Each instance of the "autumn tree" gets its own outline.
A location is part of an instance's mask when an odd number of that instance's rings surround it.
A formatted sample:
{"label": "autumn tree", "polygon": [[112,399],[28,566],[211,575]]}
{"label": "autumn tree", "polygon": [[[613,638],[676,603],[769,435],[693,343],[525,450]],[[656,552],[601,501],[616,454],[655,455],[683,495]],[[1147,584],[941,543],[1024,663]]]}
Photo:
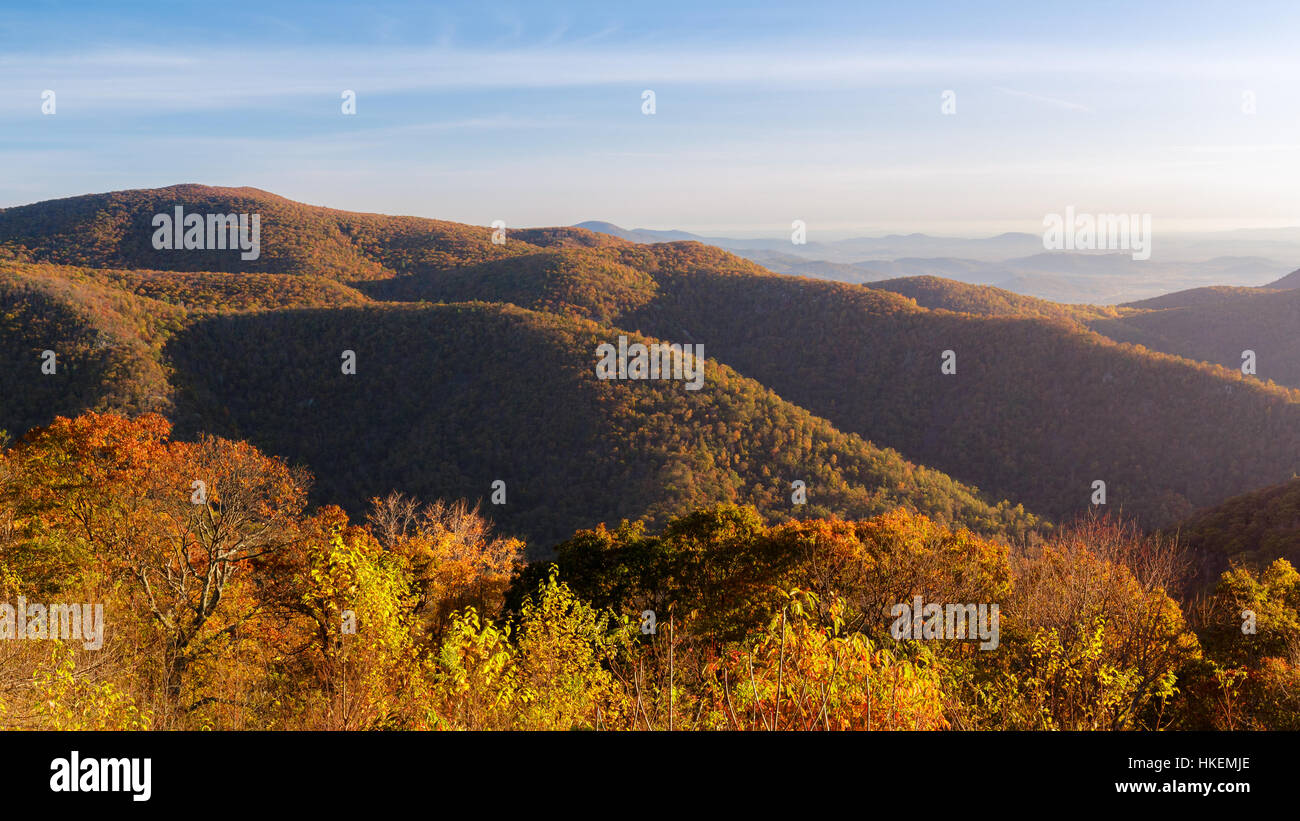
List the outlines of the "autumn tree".
{"label": "autumn tree", "polygon": [[1018,552],[1014,558],[1012,590],[1001,612],[1003,644],[977,677],[988,684],[979,697],[981,711],[997,726],[1012,729],[1158,729],[1172,721],[1167,711],[1176,693],[1180,673],[1201,656],[1200,643],[1168,590],[1179,578],[1174,546],[1158,537],[1147,537],[1130,525],[1111,517],[1088,517],[1061,531],[1049,543]]}
{"label": "autumn tree", "polygon": [[[1195,610],[1210,664],[1194,692],[1197,702],[1187,704],[1188,711],[1215,729],[1300,729],[1300,575],[1286,559],[1276,559],[1259,573],[1246,566],[1237,566],[1225,572],[1203,609]],[[1210,704],[1214,710],[1204,710],[1204,704]]]}
{"label": "autumn tree", "polygon": [[456,616],[441,646],[432,674],[439,711],[466,729],[572,730],[619,726],[627,709],[625,695],[604,663],[609,653],[630,630],[628,623],[617,623],[578,598],[559,577],[555,567],[526,600],[516,621],[503,624],[482,617],[471,607]]}
{"label": "autumn tree", "polygon": [[30,552],[39,554],[43,545],[54,544],[78,562],[92,563],[132,588],[134,601],[147,615],[160,641],[166,699],[173,714],[184,714],[208,700],[182,701],[185,674],[197,657],[237,630],[253,611],[222,606],[234,580],[258,558],[284,548],[296,539],[296,522],[305,505],[305,474],[259,452],[251,444],[204,436],[195,442],[171,442],[169,422],[155,414],[129,419],[115,415],[91,413],[72,419],[59,418],[48,427],[32,431],[8,456],[17,476],[10,488]]}
{"label": "autumn tree", "polygon": [[372,499],[367,523],[381,545],[406,563],[412,578],[415,613],[423,622],[431,639],[436,642],[446,628],[453,612],[472,606],[479,613],[494,615],[502,608],[506,591],[523,564],[523,541],[496,534],[491,522],[475,507],[462,500],[451,502],[439,500],[426,504],[394,491],[385,497]]}

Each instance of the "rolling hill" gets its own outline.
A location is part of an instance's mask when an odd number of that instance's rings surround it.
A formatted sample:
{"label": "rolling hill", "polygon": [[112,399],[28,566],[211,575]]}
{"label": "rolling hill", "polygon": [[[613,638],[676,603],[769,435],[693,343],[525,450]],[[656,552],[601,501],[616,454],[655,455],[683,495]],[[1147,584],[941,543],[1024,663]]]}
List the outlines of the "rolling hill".
{"label": "rolling hill", "polygon": [[992,286],[975,285],[932,276],[919,276],[884,280],[866,283],[866,287],[893,292],[914,299],[920,307],[989,316],[1029,317],[1077,322],[1086,322],[1094,319],[1115,317],[1119,314],[1115,308],[1081,305],[1067,305],[1024,295]]}
{"label": "rolling hill", "polygon": [[[595,523],[648,515],[653,522],[715,500],[750,503],[777,517],[829,512],[856,517],[902,506],[987,533],[1024,533],[1033,519],[1006,504],[992,508],[974,490],[843,432],[711,360],[703,390],[685,390],[681,382],[599,380],[594,377],[595,347],[620,333],[594,323],[497,304],[474,303],[305,310],[207,317],[176,335],[167,348],[178,388],[177,418],[181,431],[215,431],[305,463],[315,472],[320,497],[359,510],[369,498],[397,489],[423,497],[488,497],[494,480],[506,482],[508,505],[490,512],[502,523],[544,545]],[[791,505],[791,481],[807,482],[808,506]],[[339,362],[344,349],[357,354],[356,374],[344,374]]]}
{"label": "rolling hill", "polygon": [[1203,588],[1213,584],[1221,573],[1233,565],[1245,565],[1257,573],[1276,559],[1283,558],[1300,567],[1300,477],[1289,481],[1241,495],[1199,512],[1168,530],[1172,534],[1176,534],[1197,571],[1194,583]]}
{"label": "rolling hill", "polygon": [[88,410],[119,410],[130,413],[169,410],[171,390],[159,352],[168,334],[181,326],[185,313],[176,307],[91,282],[77,282],[56,276],[42,267],[0,262],[0,358],[6,364],[0,371],[0,427],[16,438],[32,427],[49,423],[56,415],[72,415]]}
{"label": "rolling hill", "polygon": [[[318,501],[339,503],[360,515],[370,498],[397,489],[423,497],[489,498],[496,478],[507,482],[508,504],[490,511],[503,529],[526,536],[535,555],[581,528],[629,517],[659,522],[704,504],[725,501],[752,503],[772,519],[818,515],[867,516],[902,506],[988,534],[1016,537],[1035,527],[1034,517],[1006,503],[991,505],[976,489],[839,430],[713,361],[704,388],[696,393],[676,382],[619,382],[594,379],[595,348],[621,332],[584,319],[500,304],[382,305],[333,280],[307,275],[125,270],[0,261],[0,354],[16,366],[4,370],[0,425],[15,434],[83,410],[160,411],[172,418],[180,435],[210,432],[248,440],[313,470]],[[611,283],[630,276],[626,302],[636,305],[650,279],[639,271],[610,264],[599,289],[576,294],[557,309],[567,313],[587,295],[609,296]],[[531,256],[539,276],[557,272],[555,252],[539,249]],[[343,375],[339,357],[345,348],[359,355],[356,375]],[[58,366],[53,375],[41,375],[41,351],[55,350]],[[808,503],[793,505],[791,482],[806,482]],[[563,291],[564,268],[547,281]]]}
{"label": "rolling hill", "polygon": [[[697,475],[705,498],[754,498],[771,511],[783,509],[776,489],[798,466],[825,471],[823,483],[878,493],[882,474],[846,473],[849,448],[883,446],[971,487],[1058,520],[1089,509],[1095,480],[1106,482],[1108,504],[1155,526],[1177,522],[1199,508],[1292,476],[1300,460],[1300,394],[1233,371],[1154,351],[1162,311],[1065,305],[933,278],[909,278],[864,286],[777,275],[748,260],[697,242],[640,244],[578,228],[516,229],[504,245],[492,244],[490,229],[432,220],[344,212],[302,205],[254,190],[180,186],[54,201],[0,211],[0,241],[23,270],[44,269],[51,277],[184,313],[153,361],[169,377],[182,430],[221,430],[313,465],[322,491],[349,501],[413,482],[422,494],[480,488],[496,461],[475,467],[454,447],[457,429],[486,453],[523,452],[523,430],[556,430],[548,455],[579,452],[599,465],[581,506],[550,497],[515,523],[532,534],[561,534],[583,509],[600,516],[673,509],[677,497],[652,491]],[[674,342],[702,343],[723,384],[684,398],[647,389],[658,405],[619,400],[589,419],[610,452],[580,438],[561,409],[586,407],[613,387],[585,385],[576,375],[591,371],[595,336],[620,329]],[[263,256],[241,266],[238,253],[154,251],[148,244],[149,216],[179,204],[188,210],[259,211],[263,216]],[[826,427],[819,440],[837,443],[736,461],[750,438],[763,443],[803,441],[784,428],[804,413]],[[456,323],[467,323],[458,333],[493,351],[489,327],[502,337],[496,344],[551,352],[533,370],[477,356],[449,335]],[[335,386],[316,381],[334,377],[344,339],[367,343],[366,374]],[[627,443],[652,430],[661,459],[619,472]],[[463,384],[479,404],[502,399],[490,430],[447,392]],[[554,490],[577,468],[551,469],[539,458],[515,470]],[[723,404],[750,409],[737,417],[693,404],[770,390],[772,406],[731,398]],[[593,507],[600,486],[635,488],[617,504]],[[835,510],[867,504],[846,490]],[[956,354],[956,373],[940,372],[944,351]],[[493,378],[495,394],[473,378],[474,367]],[[962,507],[948,500],[933,505],[943,517]],[[1261,342],[1261,377],[1275,358]],[[374,378],[363,398],[345,392]],[[696,430],[701,417],[723,431]],[[356,437],[380,439],[358,449]]]}
{"label": "rolling hill", "polygon": [[[651,335],[704,343],[710,355],[776,390],[780,395],[848,430],[1055,519],[1088,509],[1093,481],[1107,482],[1108,502],[1152,525],[1173,522],[1197,508],[1292,474],[1298,450],[1270,448],[1267,440],[1300,444],[1300,395],[1227,370],[1116,343],[1084,328],[1109,310],[1060,306],[957,283],[895,283],[899,290],[918,294],[930,304],[977,309],[981,314],[922,308],[910,298],[882,289],[780,276],[719,256],[722,252],[693,242],[601,249],[607,264],[649,273],[655,281],[615,298],[594,283],[605,275],[592,271],[590,288],[575,287],[572,279],[585,263],[571,257],[563,284],[540,267],[496,261],[469,279],[435,273],[366,286],[373,296],[438,301],[474,297],[601,318]],[[958,373],[949,377],[940,372],[940,356],[945,349],[958,353]],[[573,299],[583,292],[603,299]]]}
{"label": "rolling hill", "polygon": [[1088,324],[1096,331],[1118,341],[1139,344],[1151,349],[1224,366],[1236,370],[1242,366],[1244,350],[1255,351],[1257,377],[1291,387],[1300,387],[1300,339],[1294,331],[1300,324],[1300,282],[1294,273],[1261,288],[1249,288],[1220,286],[1179,292],[1124,306],[1120,317],[1092,319]]}
{"label": "rolling hill", "polygon": [[[491,242],[491,229],[426,219],[348,212],[300,204],[255,188],[221,188],[196,185],[178,185],[160,189],[132,190],[47,201],[0,211],[0,247],[33,261],[97,267],[244,273],[310,274],[343,281],[375,279],[501,257],[532,247],[520,241],[498,245]],[[260,256],[244,261],[237,250],[157,250],[152,246],[154,215],[173,214],[178,205],[187,213],[260,214]]]}

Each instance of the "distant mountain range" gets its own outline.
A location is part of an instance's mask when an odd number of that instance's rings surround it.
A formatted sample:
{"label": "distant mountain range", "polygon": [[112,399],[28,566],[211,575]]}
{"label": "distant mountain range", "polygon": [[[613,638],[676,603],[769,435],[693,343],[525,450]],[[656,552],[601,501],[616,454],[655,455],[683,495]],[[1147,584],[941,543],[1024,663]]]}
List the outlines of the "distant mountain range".
{"label": "distant mountain range", "polygon": [[736,252],[756,253],[761,252],[784,253],[800,258],[840,262],[854,262],[867,258],[927,257],[936,256],[966,257],[979,260],[992,261],[1009,257],[1029,255],[1043,250],[1042,236],[1025,233],[1007,233],[985,239],[974,239],[939,237],[918,233],[903,235],[895,234],[878,238],[854,238],[831,241],[810,240],[802,245],[794,245],[788,237],[765,239],[746,239],[706,236],[671,230],[625,229],[607,222],[590,221],[579,223],[576,227],[611,235],[633,242],[646,243],[681,241],[698,241]]}
{"label": "distant mountain range", "polygon": [[627,230],[607,222],[584,222],[576,226],[639,243],[695,240],[723,248],[780,273],[858,283],[908,276],[938,276],[974,284],[991,285],[1027,295],[1068,303],[1117,304],[1202,285],[1260,285],[1294,266],[1285,261],[1300,258],[1300,231],[1261,234],[1225,232],[1197,237],[1156,237],[1159,252],[1149,260],[1135,261],[1130,253],[1045,251],[1041,235],[1014,232],[981,239],[937,237],[920,233],[795,244],[788,239],[744,239],[700,236],[681,231]]}

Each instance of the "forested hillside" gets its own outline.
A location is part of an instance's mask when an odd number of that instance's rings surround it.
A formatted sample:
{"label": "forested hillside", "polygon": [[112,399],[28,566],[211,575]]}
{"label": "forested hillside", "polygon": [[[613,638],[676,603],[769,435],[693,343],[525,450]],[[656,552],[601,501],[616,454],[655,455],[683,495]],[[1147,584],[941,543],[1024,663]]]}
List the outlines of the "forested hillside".
{"label": "forested hillside", "polygon": [[[1300,633],[1295,473],[1300,459],[1300,393],[1261,381],[1281,371],[1291,292],[1212,292],[1163,306],[1067,306],[927,277],[856,286],[784,276],[697,241],[642,246],[575,228],[493,229],[305,206],[257,190],[182,186],[71,198],[0,211],[0,424],[12,435],[0,458],[0,594],[107,602],[115,614],[100,661],[87,666],[84,647],[3,642],[0,723],[69,729],[342,728],[587,729],[1295,729]],[[231,251],[154,251],[150,218],[175,208],[262,216],[261,255],[250,261]],[[619,340],[704,345],[704,380],[694,391],[681,379],[598,379],[598,348]],[[914,598],[1001,606],[1001,632],[934,643],[891,634],[891,607]],[[1158,342],[1208,361],[1251,320],[1260,376],[1150,350]],[[1259,633],[1240,631],[1244,611],[1259,615]]]}
{"label": "forested hillside", "polygon": [[[12,362],[0,426],[14,434],[84,410],[162,411],[186,437],[213,432],[248,440],[314,470],[314,499],[362,511],[371,497],[399,489],[428,498],[490,498],[494,480],[505,481],[507,501],[493,516],[506,531],[525,536],[536,554],[580,528],[625,518],[654,522],[710,502],[754,503],[766,516],[871,515],[900,506],[1006,538],[1021,535],[1036,524],[1033,516],[846,433],[711,361],[703,391],[686,391],[680,382],[605,382],[594,378],[595,348],[625,332],[564,316],[572,314],[604,320],[653,296],[657,285],[647,273],[584,251],[586,232],[557,229],[531,232],[547,246],[517,257],[517,266],[481,263],[444,273],[448,302],[477,296],[527,302],[504,290],[519,284],[534,288],[539,314],[496,306],[385,306],[335,280],[308,274],[163,271],[0,260],[9,323],[0,332]],[[416,276],[360,285],[382,300],[383,290],[423,281]],[[358,357],[355,374],[343,374],[341,356],[348,349]],[[794,481],[804,482],[807,504],[793,504]],[[44,350],[56,352],[52,374],[41,371]]]}
{"label": "forested hillside", "polygon": [[[1059,520],[1089,508],[1094,480],[1107,482],[1107,502],[1153,525],[1172,523],[1195,509],[1257,486],[1260,481],[1282,481],[1300,464],[1300,449],[1265,447],[1265,440],[1300,445],[1300,395],[1218,368],[1112,342],[1083,327],[1120,312],[1015,299],[990,289],[921,281],[898,289],[963,311],[927,310],[890,290],[777,276],[697,242],[554,253],[516,265],[514,260],[494,262],[482,269],[435,273],[365,286],[377,298],[444,300],[480,298],[604,319],[655,336],[701,342],[711,355],[845,429]],[[956,374],[942,374],[941,359],[947,349],[956,354]]]}
{"label": "forested hillside", "polygon": [[1196,568],[1198,581],[1205,585],[1231,566],[1265,568],[1279,558],[1300,566],[1300,477],[1286,482],[1246,493],[1204,510],[1169,528],[1167,532],[1184,544],[1192,567]]}
{"label": "forested hillside", "polygon": [[54,275],[39,267],[0,262],[0,354],[6,366],[0,369],[0,428],[16,437],[35,425],[48,424],[57,415],[111,409],[137,413],[148,410],[166,410],[170,404],[170,390],[160,352],[164,338],[183,324],[183,310],[91,281],[78,282]]}
{"label": "forested hillside", "polygon": [[895,292],[914,299],[921,307],[942,309],[986,316],[1016,316],[1080,322],[1117,316],[1120,311],[1111,307],[1065,305],[1034,297],[1026,296],[992,286],[975,285],[933,276],[916,276],[868,282],[865,287]]}
{"label": "forested hillside", "polygon": [[1234,370],[1242,368],[1244,351],[1253,351],[1255,372],[1259,379],[1300,388],[1300,339],[1294,331],[1300,324],[1300,290],[1244,289],[1217,289],[1211,293],[1184,296],[1182,304],[1131,311],[1118,318],[1091,322],[1093,329],[1113,339],[1142,345],[1151,349],[1221,365]]}
{"label": "forested hillside", "polygon": [[[0,246],[31,260],[84,266],[183,271],[207,271],[312,274],[343,281],[374,279],[491,259],[526,250],[527,244],[493,245],[489,228],[425,219],[348,212],[300,204],[254,188],[220,188],[197,185],[181,185],[164,188],[87,195],[0,210]],[[177,205],[192,214],[260,214],[261,252],[257,259],[245,260],[234,250],[157,250],[152,246],[154,215],[172,215]]]}
{"label": "forested hillside", "polygon": [[[732,254],[693,241],[642,246],[576,228],[516,229],[494,244],[491,229],[435,221],[352,213],[302,205],[255,190],[181,186],[40,203],[0,212],[0,236],[16,257],[75,262],[79,268],[46,267],[52,276],[117,288],[186,308],[189,314],[362,304],[366,301],[505,302],[547,313],[589,319],[668,341],[705,344],[705,353],[841,429],[1058,521],[1091,508],[1095,481],[1106,482],[1107,503],[1152,525],[1167,525],[1227,497],[1291,477],[1300,461],[1297,395],[1260,380],[1291,380],[1287,342],[1293,292],[1232,296],[1259,303],[1206,307],[1214,316],[1178,318],[1189,308],[1157,310],[1063,306],[994,289],[927,278],[892,280],[867,287],[777,275]],[[192,210],[262,210],[265,254],[244,264],[234,252],[153,251],[148,245],[148,216],[179,205]],[[1258,378],[1235,372],[1242,348],[1253,346],[1259,357]],[[1154,348],[1227,366],[1220,369],[1153,352]],[[1248,317],[1257,320],[1249,340],[1234,331]],[[941,373],[943,352],[953,351],[956,373]],[[1124,347],[1088,331],[1086,327],[1144,347]],[[292,381],[296,363],[285,363],[283,378]]]}
{"label": "forested hillside", "polygon": [[[397,489],[426,498],[489,498],[493,481],[505,481],[507,504],[493,510],[494,520],[538,545],[553,543],[579,527],[646,516],[652,521],[717,501],[752,504],[773,517],[819,515],[868,516],[901,506],[986,533],[1009,535],[1024,533],[1034,521],[1021,510],[990,506],[971,488],[847,434],[710,359],[701,391],[686,390],[680,381],[595,380],[594,351],[601,342],[616,340],[619,332],[589,322],[482,303],[279,312],[215,317],[194,323],[169,344],[166,355],[176,368],[178,429],[186,433],[205,431],[246,440],[309,466],[317,477],[317,497],[359,511],[370,498]],[[791,482],[806,483],[807,505],[793,505]],[[356,374],[343,374],[340,359],[346,349],[356,354]]]}
{"label": "forested hillside", "polygon": [[[706,344],[714,356],[838,425],[1056,519],[1088,508],[1093,481],[1106,481],[1107,502],[1151,524],[1166,523],[1237,492],[1289,477],[1300,462],[1300,395],[1244,378],[1238,373],[1117,344],[1062,322],[910,310],[852,293],[855,286],[839,286],[841,293],[780,280],[742,285],[726,278],[680,277],[660,285],[666,296],[618,322],[654,333],[679,327]],[[953,351],[956,373],[942,373],[943,351]],[[782,309],[795,300],[801,311]]]}

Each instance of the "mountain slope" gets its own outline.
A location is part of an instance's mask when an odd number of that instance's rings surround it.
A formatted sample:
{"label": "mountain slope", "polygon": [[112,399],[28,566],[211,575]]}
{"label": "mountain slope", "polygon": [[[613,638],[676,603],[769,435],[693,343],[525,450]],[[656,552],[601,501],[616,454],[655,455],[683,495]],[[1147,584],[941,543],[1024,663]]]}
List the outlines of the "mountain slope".
{"label": "mountain slope", "polygon": [[0,427],[16,437],[32,427],[49,423],[56,415],[73,415],[86,410],[165,411],[170,405],[170,388],[159,354],[162,343],[183,322],[183,310],[91,282],[73,282],[36,267],[0,261],[0,358],[6,365],[0,369]]}
{"label": "mountain slope", "polygon": [[[617,322],[655,335],[681,328],[714,356],[836,424],[987,490],[1058,519],[1088,508],[1094,480],[1107,482],[1108,502],[1153,524],[1169,521],[1234,494],[1289,477],[1300,461],[1300,394],[1269,387],[1227,371],[1119,345],[1063,322],[1018,318],[965,316],[913,309],[862,297],[868,289],[774,279],[703,276],[659,278],[662,297]],[[957,374],[941,374],[941,353],[949,349],[957,355]]]}
{"label": "mountain slope", "polygon": [[376,300],[461,302],[474,301],[507,302],[530,309],[560,312],[604,322],[653,298],[658,288],[654,278],[645,272],[621,263],[608,254],[581,249],[547,249],[533,253],[449,270],[358,284],[359,288]]}
{"label": "mountain slope", "polygon": [[1273,290],[1284,290],[1300,288],[1300,268],[1274,281],[1266,284],[1261,288]]}
{"label": "mountain slope", "polygon": [[1219,574],[1234,564],[1245,565],[1258,572],[1277,558],[1283,558],[1300,567],[1300,477],[1287,482],[1238,496],[1198,513],[1169,530],[1177,535],[1198,572],[1195,581],[1201,587],[1215,583]]}
{"label": "mountain slope", "polygon": [[[489,228],[417,218],[356,213],[300,204],[255,188],[222,188],[194,185],[181,185],[158,189],[132,190],[47,201],[0,211],[0,246],[35,261],[101,267],[161,270],[311,274],[344,281],[375,279],[481,261],[536,248],[522,241],[493,244]],[[245,261],[238,250],[155,250],[152,245],[154,215],[173,214],[177,205],[187,214],[259,214],[261,230],[259,258]]]}
{"label": "mountain slope", "polygon": [[1197,299],[1185,293],[1180,307],[1131,312],[1114,319],[1098,319],[1089,324],[1094,330],[1118,341],[1140,344],[1152,349],[1234,369],[1241,368],[1244,350],[1255,351],[1257,377],[1293,387],[1300,387],[1300,336],[1295,332],[1300,326],[1300,290],[1224,289]]}
{"label": "mountain slope", "polygon": [[1216,304],[1228,298],[1260,293],[1265,291],[1272,292],[1280,289],[1255,288],[1242,286],[1206,286],[1197,288],[1174,292],[1147,299],[1126,303],[1121,308],[1148,310],[1159,310],[1175,308],[1195,307]]}
{"label": "mountain slope", "polygon": [[216,311],[272,310],[295,307],[334,307],[365,304],[370,300],[360,292],[340,282],[311,275],[246,273],[158,271],[141,269],[118,269],[17,262],[0,260],[0,269],[22,275],[109,288],[195,312]]}
{"label": "mountain slope", "polygon": [[976,285],[933,276],[916,276],[864,283],[866,287],[894,292],[915,300],[922,307],[991,316],[1032,317],[1057,320],[1080,321],[1117,315],[1114,309],[1077,305],[1067,305],[1027,296],[991,286]]}
{"label": "mountain slope", "polygon": [[[976,316],[924,309],[900,295],[881,289],[774,275],[720,251],[692,242],[599,250],[613,264],[648,273],[656,284],[635,290],[635,297],[575,306],[569,295],[585,292],[568,279],[558,291],[538,268],[498,260],[494,276],[457,280],[434,273],[404,281],[402,298],[450,299],[482,298],[608,318],[612,323],[663,338],[704,343],[706,352],[835,424],[987,490],[1058,519],[1088,509],[1094,480],[1107,482],[1108,503],[1155,525],[1176,521],[1194,509],[1290,476],[1300,459],[1300,396],[1223,369],[1120,345],[1083,329],[1068,309],[1055,320],[1021,316],[1022,305],[981,289],[943,290],[944,303],[977,308],[994,315]],[[957,375],[942,375],[939,358],[945,349],[957,353]],[[603,275],[574,257],[567,267],[574,277],[590,268],[593,284]],[[1029,303],[1028,311],[1052,316],[1051,304]]]}
{"label": "mountain slope", "polygon": [[[306,463],[316,474],[320,498],[359,508],[370,498],[397,489],[423,497],[489,498],[494,480],[506,481],[508,505],[490,509],[492,517],[543,546],[598,522],[648,515],[653,520],[718,500],[752,503],[772,517],[830,512],[860,517],[901,505],[991,533],[1022,533],[1032,522],[1022,511],[988,506],[968,487],[845,433],[710,360],[704,388],[693,392],[674,381],[608,381],[595,378],[596,347],[619,333],[594,323],[500,305],[454,304],[277,312],[206,317],[176,336],[166,350],[177,371],[178,425],[183,433],[205,430],[249,440],[266,450]],[[808,505],[791,505],[791,481],[807,482]],[[344,349],[356,352],[356,374],[343,375],[340,363]]]}

